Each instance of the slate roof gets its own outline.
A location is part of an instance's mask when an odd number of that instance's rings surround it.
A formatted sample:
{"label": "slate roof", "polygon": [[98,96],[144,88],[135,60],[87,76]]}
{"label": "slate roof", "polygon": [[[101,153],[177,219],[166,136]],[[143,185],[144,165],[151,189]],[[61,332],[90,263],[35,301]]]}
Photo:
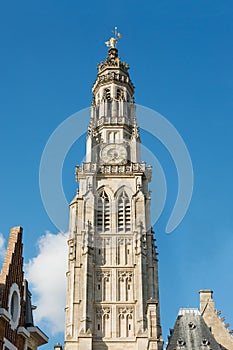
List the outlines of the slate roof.
{"label": "slate roof", "polygon": [[199,309],[181,309],[179,313],[173,330],[171,330],[171,334],[168,338],[168,344],[166,350],[202,350],[221,350],[220,345],[216,341],[213,335],[200,314]]}

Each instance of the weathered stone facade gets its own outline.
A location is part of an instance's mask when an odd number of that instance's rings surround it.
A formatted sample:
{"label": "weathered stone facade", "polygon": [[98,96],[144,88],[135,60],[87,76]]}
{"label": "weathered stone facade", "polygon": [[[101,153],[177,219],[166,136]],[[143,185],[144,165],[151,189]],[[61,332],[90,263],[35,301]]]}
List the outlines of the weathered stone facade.
{"label": "weathered stone facade", "polygon": [[160,322],[158,277],[158,262],[150,220],[150,193],[148,187],[151,177],[151,168],[146,166],[140,159],[140,140],[136,117],[136,109],[134,101],[134,87],[129,77],[127,63],[121,62],[116,48],[110,48],[106,61],[98,65],[98,75],[93,87],[93,100],[91,108],[91,117],[86,144],[86,162],[77,168],[76,172],[79,189],[70,206],[69,262],[67,276],[67,292],[65,346],[65,350],[96,350],[109,349],[113,350],[125,348],[130,350],[153,349],[161,350],[163,346]]}

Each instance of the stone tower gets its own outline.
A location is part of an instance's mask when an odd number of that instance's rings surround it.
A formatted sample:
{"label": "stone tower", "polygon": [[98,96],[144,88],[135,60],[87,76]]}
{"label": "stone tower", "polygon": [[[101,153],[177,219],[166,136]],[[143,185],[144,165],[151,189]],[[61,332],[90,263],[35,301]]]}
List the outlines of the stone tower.
{"label": "stone tower", "polygon": [[148,187],[151,177],[151,168],[146,166],[140,159],[140,138],[136,118],[136,109],[134,101],[134,88],[128,73],[128,64],[121,61],[114,44],[112,44],[105,62],[99,63],[97,78],[93,86],[93,99],[86,143],[86,162],[76,168],[76,173],[79,189],[70,206],[69,263],[68,261],[65,345],[65,350],[114,350],[118,349],[161,350],[163,346],[160,321],[158,275],[158,263],[150,220],[150,192]]}

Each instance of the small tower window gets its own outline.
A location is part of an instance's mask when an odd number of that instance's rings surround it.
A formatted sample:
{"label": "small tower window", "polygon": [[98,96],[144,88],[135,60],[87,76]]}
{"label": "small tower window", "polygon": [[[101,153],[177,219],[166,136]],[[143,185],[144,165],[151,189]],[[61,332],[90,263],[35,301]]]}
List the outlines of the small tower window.
{"label": "small tower window", "polygon": [[109,88],[106,88],[104,91],[103,95],[103,99],[106,101],[111,101],[111,92]]}
{"label": "small tower window", "polygon": [[119,89],[117,89],[117,96],[116,96],[118,101],[123,101],[124,99],[124,94],[123,90]]}

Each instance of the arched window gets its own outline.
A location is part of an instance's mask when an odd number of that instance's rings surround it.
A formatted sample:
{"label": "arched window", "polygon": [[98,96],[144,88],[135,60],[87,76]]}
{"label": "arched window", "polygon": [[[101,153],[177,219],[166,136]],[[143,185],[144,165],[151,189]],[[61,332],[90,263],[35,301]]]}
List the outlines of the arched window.
{"label": "arched window", "polygon": [[100,232],[109,231],[110,229],[110,207],[109,200],[108,196],[105,191],[102,191],[99,195],[97,203],[97,213],[96,217],[97,227],[97,231]]}
{"label": "arched window", "polygon": [[118,200],[118,231],[120,232],[125,231],[123,232],[130,231],[131,225],[131,212],[130,201],[125,191],[123,191],[120,196]]}
{"label": "arched window", "polygon": [[106,88],[104,91],[103,95],[103,99],[106,101],[111,101],[111,92],[109,88]]}
{"label": "arched window", "polygon": [[118,101],[124,101],[124,94],[123,90],[119,89],[117,89],[117,96],[116,96]]}

